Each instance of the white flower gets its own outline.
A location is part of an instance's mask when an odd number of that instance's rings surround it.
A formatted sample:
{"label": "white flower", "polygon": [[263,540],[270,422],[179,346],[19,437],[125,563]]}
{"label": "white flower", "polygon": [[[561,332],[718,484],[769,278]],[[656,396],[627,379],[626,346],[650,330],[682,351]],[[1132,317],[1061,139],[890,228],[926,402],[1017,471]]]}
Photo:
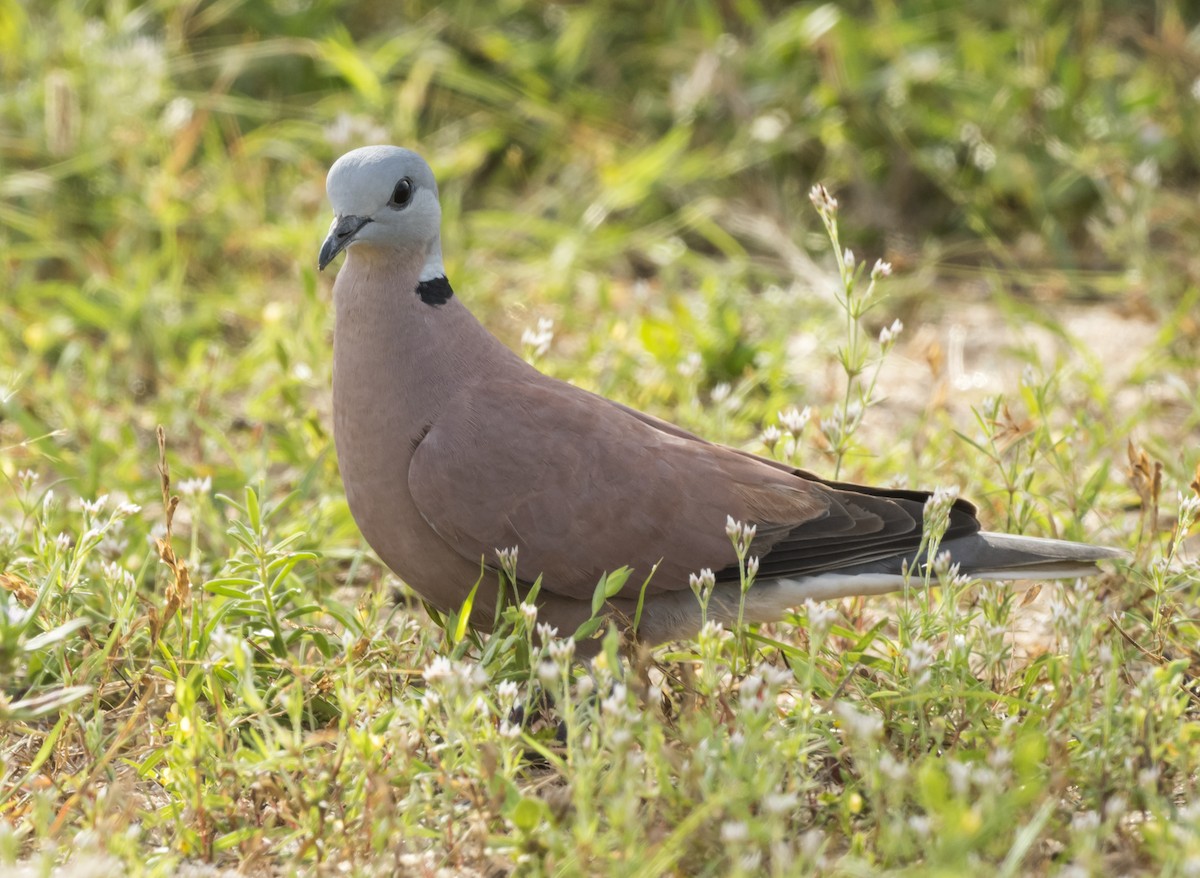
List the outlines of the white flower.
{"label": "white flower", "polygon": [[553,319],[543,317],[538,319],[535,330],[525,329],[522,335],[522,344],[532,349],[532,353],[536,358],[546,354],[554,337],[553,326]]}
{"label": "white flower", "polygon": [[747,824],[741,821],[727,821],[722,824],[720,834],[722,842],[728,844],[732,844],[744,842],[749,839],[749,832]]}
{"label": "white flower", "polygon": [[558,629],[546,623],[539,623],[536,627],[536,631],[539,639],[544,643],[548,643],[558,636]]}
{"label": "white flower", "polygon": [[882,277],[886,277],[891,275],[893,269],[891,263],[881,260],[877,260],[872,270],[871,276],[872,280],[877,280]]}
{"label": "white flower", "polygon": [[519,612],[524,619],[527,627],[532,627],[536,622],[538,614],[538,608],[535,604],[524,602],[519,605]]}
{"label": "white flower", "polygon": [[727,515],[727,520],[725,530],[727,536],[734,545],[739,556],[743,556],[748,549],[756,533],[756,525],[739,522]]}
{"label": "white flower", "polygon": [[779,420],[785,430],[791,434],[794,438],[798,438],[811,416],[811,408],[806,406],[801,411],[793,407],[779,414]]}
{"label": "white flower", "polygon": [[929,671],[935,657],[934,649],[927,643],[923,641],[914,641],[904,652],[908,666],[908,673],[915,678],[915,685],[920,686],[929,680]]}
{"label": "white flower", "polygon": [[840,702],[834,708],[843,728],[853,737],[866,741],[871,741],[879,737],[883,729],[883,722],[881,718],[875,715],[869,715],[861,712],[846,702]]}
{"label": "white flower", "polygon": [[517,698],[519,691],[518,687],[515,681],[511,680],[504,680],[497,686],[497,697],[498,703],[510,705],[514,704]]}
{"label": "white flower", "polygon": [[443,682],[451,678],[453,674],[453,666],[450,660],[444,656],[436,656],[426,667],[423,672],[423,677],[427,683],[438,683]]}
{"label": "white flower", "polygon": [[805,606],[808,618],[810,635],[818,637],[823,636],[837,616],[836,610],[823,603],[816,602],[811,599],[806,599]]}
{"label": "white flower", "polygon": [[796,795],[791,793],[771,793],[764,797],[763,804],[764,809],[769,813],[779,815],[787,812],[791,810],[796,806],[798,799]]}
{"label": "white flower", "polygon": [[178,489],[181,495],[188,496],[197,496],[206,494],[210,492],[212,486],[211,477],[207,476],[201,478],[192,478],[181,481],[178,485]]}
{"label": "white flower", "polygon": [[769,451],[773,452],[782,435],[778,427],[771,425],[764,429],[761,438],[763,443]]}
{"label": "white flower", "polygon": [[957,795],[961,796],[965,796],[969,790],[970,781],[972,772],[972,766],[968,763],[961,762],[956,760],[950,760],[947,765],[950,776],[951,785]]}
{"label": "white flower", "polygon": [[552,661],[546,660],[539,663],[537,674],[540,681],[547,686],[553,685],[557,680],[559,676],[559,667]]}
{"label": "white flower", "polygon": [[114,515],[118,518],[124,518],[138,514],[141,510],[140,506],[131,502],[122,502],[115,511]]}
{"label": "white flower", "polygon": [[551,641],[548,648],[549,653],[551,658],[557,662],[562,663],[569,663],[573,657],[575,650],[575,641],[571,638],[565,638]]}
{"label": "white flower", "polygon": [[81,506],[84,512],[94,515],[102,511],[109,498],[109,494],[101,494],[94,501],[81,500]]}
{"label": "white flower", "polygon": [[810,199],[818,211],[823,215],[831,215],[837,212],[838,202],[829,192],[823,184],[815,184],[810,191]]}
{"label": "white flower", "polygon": [[885,327],[880,331],[879,338],[880,345],[887,348],[903,330],[903,324],[899,319],[895,319],[890,326]]}
{"label": "white flower", "polygon": [[699,600],[704,601],[715,585],[715,575],[711,569],[704,568],[697,574],[694,573],[689,575],[689,586]]}

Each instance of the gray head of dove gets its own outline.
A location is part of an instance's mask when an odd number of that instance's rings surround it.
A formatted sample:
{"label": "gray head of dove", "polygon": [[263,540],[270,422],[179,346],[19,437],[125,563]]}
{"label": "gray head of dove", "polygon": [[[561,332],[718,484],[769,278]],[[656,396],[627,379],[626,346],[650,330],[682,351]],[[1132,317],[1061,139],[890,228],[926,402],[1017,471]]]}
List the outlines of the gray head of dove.
{"label": "gray head of dove", "polygon": [[319,255],[319,269],[323,270],[339,253],[351,246],[361,246],[419,254],[424,261],[419,280],[424,281],[443,276],[439,233],[441,214],[435,178],[427,163],[415,152],[395,146],[369,146],[350,151],[337,160],[328,174],[326,188],[335,216]]}

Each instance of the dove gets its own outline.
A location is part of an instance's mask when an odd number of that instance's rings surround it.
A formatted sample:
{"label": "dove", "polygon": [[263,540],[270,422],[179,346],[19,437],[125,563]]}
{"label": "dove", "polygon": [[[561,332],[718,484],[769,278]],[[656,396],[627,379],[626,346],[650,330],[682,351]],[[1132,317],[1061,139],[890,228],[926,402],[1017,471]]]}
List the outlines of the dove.
{"label": "dove", "polygon": [[[460,609],[477,584],[471,623],[487,629],[499,598],[498,551],[515,549],[518,589],[543,579],[537,597],[538,619],[568,635],[592,616],[592,597],[602,576],[628,566],[633,572],[603,611],[627,627],[644,599],[635,637],[649,644],[689,638],[701,628],[702,610],[690,582],[703,571],[712,588],[706,618],[725,623],[774,621],[807,601],[899,591],[927,562],[921,535],[930,492],[844,484],[744,451],[713,443],[655,417],[543,374],[499,341],[472,315],[445,275],[440,237],[441,212],[435,174],[419,154],[397,146],[367,146],[342,155],[327,174],[327,194],[335,215],[318,257],[322,271],[341,253],[346,254],[334,284],[333,423],[337,458],[350,511],[368,545],[399,578],[442,613]],[[1097,573],[1097,562],[1122,556],[1115,548],[984,531],[969,501],[944,497],[948,522],[940,546],[964,576],[999,581],[1074,578]],[[743,573],[731,535],[750,539],[742,562],[757,564],[756,578],[739,609]]]}

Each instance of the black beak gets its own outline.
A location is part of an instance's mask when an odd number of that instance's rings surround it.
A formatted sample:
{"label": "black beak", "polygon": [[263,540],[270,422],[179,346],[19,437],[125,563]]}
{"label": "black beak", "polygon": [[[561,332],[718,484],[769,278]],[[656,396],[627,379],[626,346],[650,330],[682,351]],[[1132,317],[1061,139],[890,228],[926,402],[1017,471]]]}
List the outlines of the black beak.
{"label": "black beak", "polygon": [[351,215],[336,218],[321,248],[318,263],[319,270],[323,270],[331,261],[351,243],[360,229],[373,220],[368,217],[363,217]]}

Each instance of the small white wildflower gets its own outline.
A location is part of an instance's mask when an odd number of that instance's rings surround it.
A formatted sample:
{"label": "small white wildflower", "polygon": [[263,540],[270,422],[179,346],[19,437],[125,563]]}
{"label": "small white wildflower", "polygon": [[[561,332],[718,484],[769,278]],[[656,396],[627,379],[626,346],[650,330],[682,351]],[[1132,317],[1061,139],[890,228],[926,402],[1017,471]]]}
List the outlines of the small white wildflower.
{"label": "small white wildflower", "polygon": [[1153,158],[1147,158],[1137,164],[1132,173],[1133,180],[1145,188],[1157,188],[1161,179],[1158,163]]}
{"label": "small white wildflower", "polygon": [[495,550],[501,568],[509,579],[514,582],[517,580],[517,564],[519,551],[517,546],[500,549]]}
{"label": "small white wildflower", "polygon": [[935,657],[935,653],[931,645],[923,641],[914,641],[904,652],[908,667],[908,672],[914,679],[915,685],[920,686],[927,682],[929,678],[929,670],[933,663]]}
{"label": "small white wildflower", "polygon": [[846,702],[841,702],[835,706],[835,712],[839,719],[843,728],[853,737],[865,741],[875,740],[883,731],[883,720],[876,715],[871,715],[861,712]]}
{"label": "small white wildflower", "polygon": [[908,825],[918,837],[928,837],[931,831],[932,825],[931,818],[925,815],[911,815],[908,820]]}
{"label": "small white wildflower", "polygon": [[510,705],[514,704],[519,694],[519,690],[515,681],[511,680],[504,680],[497,686],[497,697],[498,703]]}
{"label": "small white wildflower", "polygon": [[718,642],[726,638],[729,633],[721,622],[714,620],[708,620],[702,627],[698,635],[698,639],[702,644],[705,642]]}
{"label": "small white wildflower", "polygon": [[732,391],[731,385],[727,382],[721,382],[712,388],[710,396],[713,403],[719,405],[729,398]]}
{"label": "small white wildflower", "polygon": [[712,570],[708,568],[704,568],[697,574],[689,574],[689,586],[698,599],[703,601],[715,586],[715,575]]}
{"label": "small white wildflower", "polygon": [[769,452],[773,452],[780,439],[782,434],[778,427],[771,425],[764,429],[761,438],[763,443]]}
{"label": "small white wildflower", "polygon": [[1185,495],[1181,492],[1177,492],[1178,508],[1177,518],[1181,523],[1185,522],[1189,524],[1200,514],[1200,495],[1194,494]]}
{"label": "small white wildflower", "polygon": [[811,860],[816,858],[820,855],[821,849],[825,843],[825,833],[821,830],[817,828],[812,828],[803,833],[800,837],[799,842],[799,849],[804,858]]}
{"label": "small white wildflower", "polygon": [[954,563],[951,554],[948,550],[943,550],[936,555],[932,566],[935,574],[939,580],[951,580],[957,577],[959,572],[959,565]]}
{"label": "small white wildflower", "polygon": [[169,100],[162,113],[161,122],[166,134],[173,134],[183,129],[192,119],[195,109],[195,104],[190,98],[179,96]]}
{"label": "small white wildflower", "polygon": [[1127,811],[1128,803],[1124,796],[1119,794],[1115,794],[1108,799],[1105,805],[1105,817],[1109,819],[1118,819],[1124,815]]}
{"label": "small white wildflower", "polygon": [[500,723],[498,731],[501,737],[511,740],[518,738],[522,732],[519,724],[514,723],[504,720]]}
{"label": "small white wildflower", "polygon": [[423,672],[423,677],[427,683],[439,683],[450,679],[453,675],[454,670],[450,659],[444,656],[436,656],[425,668]]}
{"label": "small white wildflower", "polygon": [[777,113],[770,113],[759,116],[752,121],[750,129],[750,135],[753,140],[766,143],[775,142],[785,131],[785,120]]}
{"label": "small white wildflower", "polygon": [[102,511],[109,498],[109,494],[103,494],[96,497],[94,501],[80,500],[82,510],[86,513],[94,515]]}
{"label": "small white wildflower", "polygon": [[22,469],[17,472],[17,478],[23,489],[27,491],[37,482],[40,477],[39,473],[31,469]]}
{"label": "small white wildflower", "polygon": [[855,255],[850,248],[845,248],[843,255],[843,260],[847,269],[852,271],[855,266]]}
{"label": "small white wildflower", "polygon": [[112,585],[121,587],[127,590],[135,588],[136,582],[132,574],[122,566],[114,562],[104,561],[101,566],[104,578]]}
{"label": "small white wildflower", "polygon": [[762,863],[763,853],[760,849],[752,849],[740,854],[738,861],[739,867],[742,872],[752,874],[758,874]]}
{"label": "small white wildflower", "polygon": [[811,417],[811,408],[806,406],[801,411],[793,407],[779,414],[779,421],[787,432],[794,438],[798,438]]}
{"label": "small white wildflower", "polygon": [[543,643],[547,643],[557,637],[558,633],[558,628],[546,623],[537,623],[536,630],[538,637]]}
{"label": "small white wildflower", "polygon": [[557,662],[562,663],[569,663],[573,657],[575,652],[575,641],[571,638],[564,638],[550,642],[548,649],[551,658]]}
{"label": "small white wildflower", "polygon": [[995,166],[997,159],[997,154],[995,149],[990,143],[982,142],[972,147],[971,152],[971,158],[973,163],[978,170],[985,172],[989,171]]}
{"label": "small white wildflower", "polygon": [[879,336],[879,342],[882,347],[886,347],[890,346],[903,330],[903,323],[899,319],[895,319],[892,324],[881,329]]}
{"label": "small white wildflower", "polygon": [[702,358],[700,354],[696,352],[690,352],[678,366],[677,371],[681,376],[686,378],[693,377],[699,373],[703,364]]}
{"label": "small white wildflower", "polygon": [[1149,791],[1156,791],[1160,774],[1159,768],[1152,766],[1143,769],[1139,772],[1137,780],[1138,786]]}
{"label": "small white wildflower", "polygon": [[618,717],[623,716],[626,702],[627,690],[624,684],[618,683],[613,685],[612,689],[608,697],[602,700],[600,705],[601,709],[601,713],[610,717]]}
{"label": "small white wildflower", "polygon": [[543,317],[538,319],[536,329],[525,329],[522,335],[522,344],[532,349],[533,356],[539,357],[546,354],[554,337],[553,328],[554,324],[552,319]]}
{"label": "small white wildflower", "polygon": [[200,478],[191,478],[183,480],[178,484],[178,489],[181,495],[186,496],[195,496],[206,495],[211,491],[212,483],[210,475]]}
{"label": "small white wildflower", "polygon": [[796,795],[791,793],[780,793],[771,793],[764,797],[763,804],[764,809],[769,813],[777,815],[783,814],[792,810],[798,804],[798,799]]}
{"label": "small white wildflower", "polygon": [[116,509],[114,515],[118,518],[126,518],[138,514],[141,510],[140,506],[131,502],[122,502]]}
{"label": "small white wildflower", "polygon": [[889,751],[885,750],[880,758],[879,764],[879,768],[882,774],[890,781],[897,784],[903,782],[908,776],[908,765],[896,759]]}
{"label": "small white wildflower", "polygon": [[739,556],[744,556],[756,534],[756,525],[735,521],[732,516],[727,516],[725,531],[727,536],[733,544]]}
{"label": "small white wildflower", "polygon": [[539,679],[543,685],[550,686],[554,684],[558,679],[559,675],[559,667],[552,661],[546,660],[539,663],[537,674]]}
{"label": "small white wildflower", "polygon": [[536,622],[538,615],[538,608],[535,604],[524,602],[519,605],[519,611],[524,620],[527,627],[532,628]]}
{"label": "small white wildflower", "polygon": [[951,785],[957,795],[961,796],[965,796],[969,790],[969,786],[972,774],[972,766],[968,763],[961,762],[956,760],[950,760],[948,763],[948,769],[950,777]]}
{"label": "small white wildflower", "polygon": [[822,637],[837,616],[837,611],[826,604],[814,601],[810,598],[805,601],[805,607],[808,619],[810,636]]}
{"label": "small white wildflower", "polygon": [[756,710],[764,705],[767,695],[762,677],[756,674],[752,674],[743,679],[739,687],[739,700],[743,709]]}
{"label": "small white wildflower", "polygon": [[749,832],[747,824],[742,821],[727,821],[722,824],[720,833],[721,839],[725,844],[734,844],[744,842],[749,839]]}
{"label": "small white wildflower", "polygon": [[757,577],[760,566],[760,561],[759,556],[755,555],[748,559],[746,567],[747,580],[752,580]]}
{"label": "small white wildflower", "polygon": [[838,206],[837,200],[832,196],[824,185],[820,184],[816,184],[811,189],[809,195],[811,201],[819,212],[825,216],[832,215],[836,213]]}
{"label": "small white wildflower", "polygon": [[877,260],[874,265],[871,274],[871,280],[877,280],[881,278],[891,276],[893,269],[891,263],[881,260]]}
{"label": "small white wildflower", "polygon": [[65,551],[72,545],[72,537],[67,532],[60,532],[55,539],[55,545],[59,551]]}

